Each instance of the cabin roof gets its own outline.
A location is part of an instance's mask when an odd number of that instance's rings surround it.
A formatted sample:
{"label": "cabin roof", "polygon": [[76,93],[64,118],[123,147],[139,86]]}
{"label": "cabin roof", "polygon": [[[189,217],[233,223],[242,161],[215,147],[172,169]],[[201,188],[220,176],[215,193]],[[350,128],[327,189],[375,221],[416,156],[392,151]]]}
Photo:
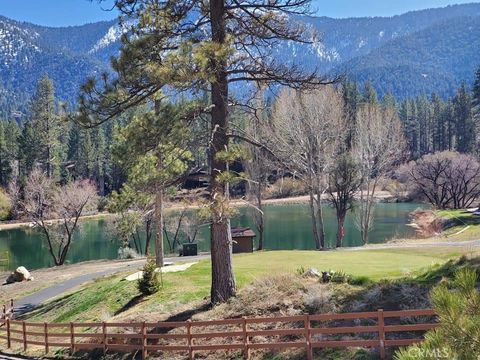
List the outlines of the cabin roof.
{"label": "cabin roof", "polygon": [[250,228],[246,227],[236,227],[231,229],[232,238],[241,237],[255,237],[256,235]]}

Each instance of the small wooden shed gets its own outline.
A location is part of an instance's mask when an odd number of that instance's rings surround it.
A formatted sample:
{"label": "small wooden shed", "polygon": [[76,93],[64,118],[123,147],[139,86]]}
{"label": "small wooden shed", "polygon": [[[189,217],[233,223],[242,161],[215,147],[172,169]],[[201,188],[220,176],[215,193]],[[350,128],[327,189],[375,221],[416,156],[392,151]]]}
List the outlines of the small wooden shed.
{"label": "small wooden shed", "polygon": [[233,253],[249,253],[253,252],[253,240],[256,235],[250,228],[243,228],[237,227],[231,229],[232,238],[233,242]]}

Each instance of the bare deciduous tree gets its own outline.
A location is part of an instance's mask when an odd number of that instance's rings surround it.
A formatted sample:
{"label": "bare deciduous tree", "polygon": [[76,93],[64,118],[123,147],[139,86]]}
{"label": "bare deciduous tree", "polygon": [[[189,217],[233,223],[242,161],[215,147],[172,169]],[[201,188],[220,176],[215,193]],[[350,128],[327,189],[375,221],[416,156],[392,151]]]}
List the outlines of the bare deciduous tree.
{"label": "bare deciduous tree", "polygon": [[353,156],[357,158],[362,179],[362,185],[360,189],[360,197],[359,206],[357,214],[357,221],[360,229],[362,240],[364,244],[368,244],[368,236],[372,226],[375,200],[374,197],[377,190],[378,182],[386,173],[392,169],[395,164],[398,164],[403,157],[406,146],[401,122],[395,109],[374,104],[366,104],[359,109],[354,133],[353,148]]}
{"label": "bare deciduous tree", "polygon": [[95,186],[91,182],[85,181],[75,181],[60,187],[43,173],[38,170],[34,170],[27,180],[24,198],[20,203],[21,209],[23,213],[35,226],[39,228],[47,241],[49,251],[56,266],[63,265],[65,261],[72,242],[73,236],[78,229],[78,223],[81,216],[97,209],[97,198]]}
{"label": "bare deciduous tree", "polygon": [[[255,145],[250,144],[246,144],[247,154],[247,159],[244,159],[244,166],[248,175],[247,188],[247,198],[251,205],[249,208],[250,213],[258,233],[258,250],[263,250],[264,235],[265,227],[265,219],[263,199],[268,183],[268,177],[271,173],[271,162],[268,153],[263,149]],[[268,136],[268,132],[263,125],[263,122],[268,120],[256,115],[250,118],[246,130],[248,137],[258,143],[262,143],[264,138]],[[261,103],[260,92],[257,101],[259,110],[262,106]]]}
{"label": "bare deciduous tree", "polygon": [[344,224],[347,213],[353,208],[353,202],[355,193],[357,192],[362,182],[360,169],[358,164],[349,151],[343,151],[345,152],[340,152],[336,158],[335,164],[329,173],[329,184],[328,191],[331,202],[335,208],[337,220],[337,232],[336,247],[342,247],[345,234],[344,229]]}
{"label": "bare deciduous tree", "polygon": [[342,143],[347,129],[345,121],[343,100],[340,94],[332,87],[328,86],[317,90],[306,92],[286,90],[281,93],[274,107],[271,124],[271,142],[270,146],[283,164],[306,184],[310,197],[310,205],[313,231],[316,248],[322,250],[325,246],[325,238],[323,222],[322,196],[328,189],[327,173],[333,165],[335,155]]}
{"label": "bare deciduous tree", "polygon": [[410,173],[410,178],[413,183],[421,194],[435,207],[440,209],[451,208],[459,209],[468,207],[476,200],[480,197],[480,164],[476,158],[471,155],[448,151],[425,155],[412,166]]}

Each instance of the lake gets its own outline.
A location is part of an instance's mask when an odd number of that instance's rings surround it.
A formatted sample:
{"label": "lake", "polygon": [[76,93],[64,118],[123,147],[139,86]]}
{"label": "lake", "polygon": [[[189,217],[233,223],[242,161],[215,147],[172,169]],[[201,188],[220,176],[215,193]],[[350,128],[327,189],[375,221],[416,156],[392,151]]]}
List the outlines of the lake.
{"label": "lake", "polygon": [[[314,243],[311,231],[311,221],[307,204],[284,204],[282,205],[268,205],[265,210],[266,222],[264,241],[264,249],[269,250],[287,250],[298,249],[303,250],[314,249]],[[36,229],[26,228],[0,231],[0,253],[6,251],[10,252],[10,270],[20,265],[25,266],[29,269],[36,269],[53,265],[46,243]],[[110,230],[105,219],[99,220],[86,220],[82,222],[82,230],[76,234],[68,256],[68,263],[75,263],[88,260],[105,259],[117,259],[119,244]],[[413,234],[413,230],[407,226],[408,220],[408,214],[423,205],[411,203],[379,203],[375,211],[375,223],[370,236],[370,243],[381,243],[396,237],[405,237]],[[344,246],[356,246],[361,245],[360,234],[355,225],[354,217],[350,213],[345,224],[345,233]],[[325,204],[325,222],[327,243],[330,247],[335,243],[336,223],[334,212],[331,207]],[[250,217],[251,209],[241,208],[238,216],[232,219],[232,226],[247,226],[255,229]],[[209,229],[204,227],[197,237],[199,251],[209,251]]]}

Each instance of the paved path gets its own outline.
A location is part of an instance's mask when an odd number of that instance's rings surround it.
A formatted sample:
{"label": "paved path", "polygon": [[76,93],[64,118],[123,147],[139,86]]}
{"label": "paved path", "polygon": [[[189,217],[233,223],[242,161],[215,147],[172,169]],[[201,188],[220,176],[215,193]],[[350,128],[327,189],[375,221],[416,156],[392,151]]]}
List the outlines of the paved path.
{"label": "paved path", "polygon": [[[89,281],[91,281],[100,277],[130,270],[136,271],[143,266],[145,259],[133,260],[125,264],[116,264],[115,267],[103,271],[90,273],[69,279],[63,282],[43,289],[35,293],[21,299],[15,299],[15,312],[17,315],[26,313],[38,307],[48,300],[64,293],[69,290]],[[166,258],[164,262],[175,263],[189,261],[196,261],[209,258],[209,255],[198,255],[200,256],[184,257],[178,257]]]}
{"label": "paved path", "polygon": [[23,356],[19,357],[18,355],[14,355],[6,354],[2,352],[0,352],[0,360],[34,360],[39,358],[36,358]]}

